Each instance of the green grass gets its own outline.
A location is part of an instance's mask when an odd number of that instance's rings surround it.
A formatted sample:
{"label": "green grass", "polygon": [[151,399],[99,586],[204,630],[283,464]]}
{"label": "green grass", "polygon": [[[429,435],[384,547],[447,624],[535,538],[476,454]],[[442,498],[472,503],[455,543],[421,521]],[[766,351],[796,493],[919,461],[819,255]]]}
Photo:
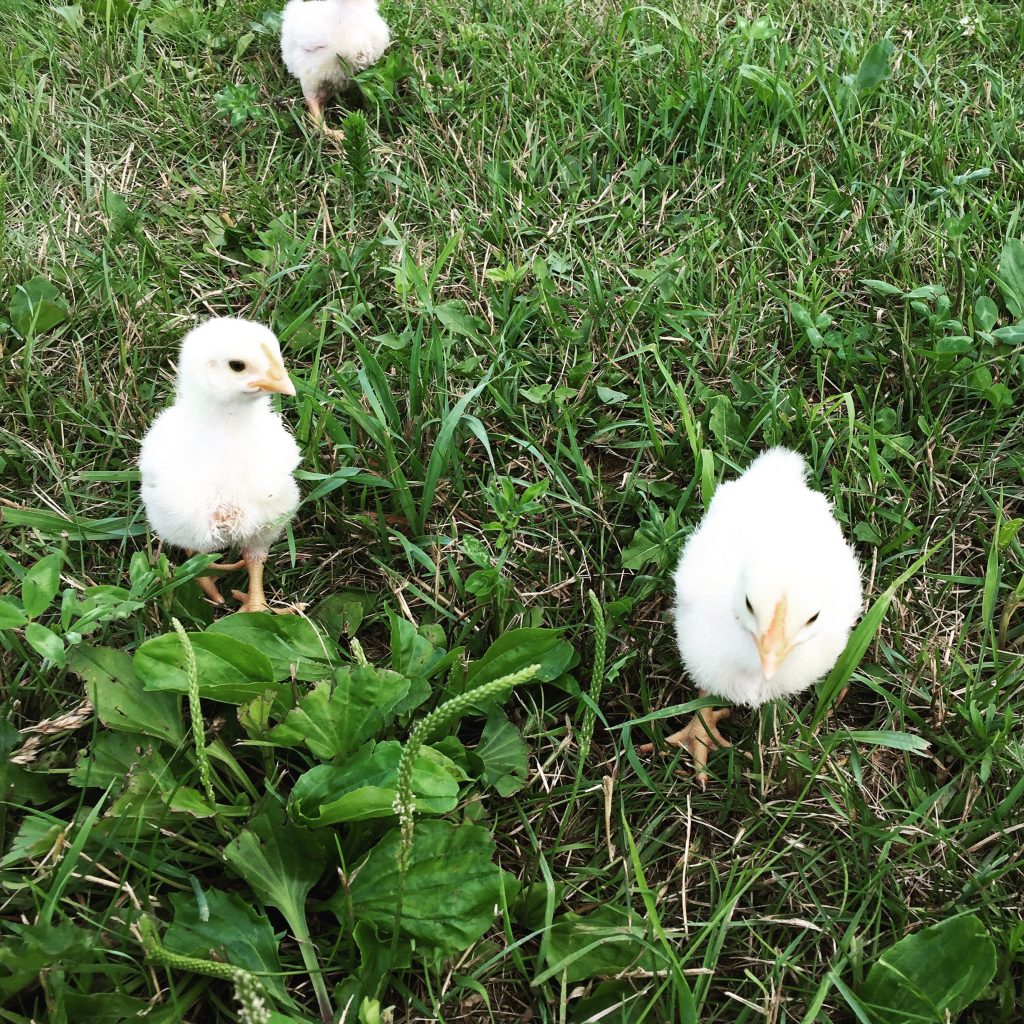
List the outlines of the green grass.
{"label": "green grass", "polygon": [[[465,952],[446,960],[427,949],[384,964],[377,994],[396,1020],[582,1022],[632,996],[602,1021],[811,1022],[869,1020],[856,997],[871,964],[904,934],[964,912],[977,913],[996,945],[996,976],[963,1021],[1018,1021],[1022,990],[1024,614],[1012,612],[1024,578],[1023,333],[1003,330],[1024,318],[1003,250],[1023,233],[1024,18],[1017,3],[857,2],[636,5],[554,3],[386,5],[394,46],[328,114],[334,124],[361,109],[345,151],[308,133],[297,85],[285,77],[262,3],[88,2],[82,10],[6,0],[0,141],[5,283],[0,300],[0,597],[20,600],[25,570],[59,549],[64,590],[139,582],[130,615],[104,619],[84,643],[131,653],[181,620],[195,632],[212,619],[189,585],[170,586],[138,501],[134,460],[145,426],[169,398],[176,345],[198,316],[235,313],[264,321],[278,331],[299,395],[281,406],[303,449],[307,500],[267,571],[271,596],[317,604],[340,592],[365,612],[355,633],[371,665],[395,664],[390,614],[426,627],[435,647],[476,659],[511,628],[559,627],[576,652],[568,680],[520,685],[504,708],[530,751],[525,787],[505,797],[492,781],[468,785],[449,821],[472,820],[496,837],[495,862],[532,889]],[[140,817],[111,815],[127,766],[101,788],[73,786],[72,768],[110,732],[94,715],[40,737],[22,766],[1,767],[0,1021],[127,1021],[152,1000],[151,1021],[239,1021],[230,985],[199,968],[148,966],[133,922],[145,901],[160,927],[209,888],[234,891],[278,932],[292,1019],[317,1019],[308,956],[271,894],[226,868],[221,854],[257,813],[279,806],[311,759],[299,750],[249,745],[230,705],[203,702],[219,807],[216,816],[180,814],[152,793]],[[685,760],[639,760],[632,747],[677,719],[625,724],[696,697],[681,670],[668,618],[673,559],[720,481],[773,443],[802,450],[863,558],[872,601],[928,551],[931,557],[896,593],[841,705],[813,730],[814,698],[732,715],[733,752],[713,756],[707,793],[692,786]],[[328,995],[338,1010],[372,971],[325,902],[393,819],[310,832],[337,863],[300,894]],[[16,732],[79,707],[82,679],[37,653],[49,640],[20,627],[0,631],[5,753],[32,739]],[[642,955],[624,980],[574,979],[556,968],[575,919],[606,907],[631,912]],[[592,743],[582,764],[594,643],[589,590],[600,596],[608,626],[607,666]],[[48,278],[68,315],[45,331],[19,315],[18,285]],[[177,742],[166,752],[178,785],[200,790],[200,764],[180,708]],[[873,86],[858,70],[870,44],[892,40],[891,77]],[[63,953],[42,954],[18,931],[26,925],[82,929],[48,933]],[[470,750],[482,739],[480,714],[452,731]],[[385,732],[403,742],[420,716],[409,711]],[[456,687],[443,671],[424,711]],[[66,628],[56,608],[41,620],[59,638]]]}

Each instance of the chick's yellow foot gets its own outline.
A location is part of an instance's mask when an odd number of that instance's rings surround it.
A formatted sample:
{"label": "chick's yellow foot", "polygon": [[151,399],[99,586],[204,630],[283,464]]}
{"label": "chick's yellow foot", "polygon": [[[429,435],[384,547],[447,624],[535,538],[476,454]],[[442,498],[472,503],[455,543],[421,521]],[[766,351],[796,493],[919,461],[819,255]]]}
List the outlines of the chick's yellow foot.
{"label": "chick's yellow foot", "polygon": [[317,129],[326,137],[332,140],[339,142],[344,140],[344,132],[338,129],[328,128],[325,123],[320,99],[317,97],[307,97],[306,101],[310,117]]}
{"label": "chick's yellow foot", "polygon": [[[669,746],[686,748],[693,761],[695,779],[704,789],[708,778],[706,770],[709,749],[729,748],[732,744],[718,731],[717,722],[731,715],[731,708],[714,709],[710,708],[700,708],[684,728],[665,738],[664,742]],[[637,748],[638,753],[644,754],[653,753],[655,746],[652,742]]]}
{"label": "chick's yellow foot", "polygon": [[232,591],[233,597],[241,602],[240,612],[258,612],[273,611],[278,614],[293,614],[304,609],[306,605],[293,605],[280,609],[271,609],[266,600],[263,584],[263,574],[266,555],[243,551],[243,562],[248,569],[249,575],[249,587],[248,592]]}
{"label": "chick's yellow foot", "polygon": [[207,599],[216,605],[223,605],[225,600],[218,587],[215,578],[211,576],[196,577],[195,581]]}
{"label": "chick's yellow foot", "polygon": [[307,607],[306,603],[298,602],[279,608],[272,608],[264,599],[254,599],[252,594],[233,590],[232,595],[234,599],[240,602],[239,612],[272,612],[276,614],[301,614]]}
{"label": "chick's yellow foot", "polygon": [[[208,600],[217,605],[223,605],[225,600],[216,583],[215,574],[226,574],[243,568],[245,564],[244,559],[234,563],[227,564],[219,562],[215,562],[206,567],[206,574],[196,578],[196,582]],[[197,552],[190,550],[186,552],[190,557]]]}

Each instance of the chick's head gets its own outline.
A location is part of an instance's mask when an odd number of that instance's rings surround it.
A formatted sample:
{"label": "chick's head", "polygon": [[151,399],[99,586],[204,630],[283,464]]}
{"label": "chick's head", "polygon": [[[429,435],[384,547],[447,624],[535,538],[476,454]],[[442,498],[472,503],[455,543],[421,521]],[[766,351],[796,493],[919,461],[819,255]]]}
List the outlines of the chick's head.
{"label": "chick's head", "polygon": [[270,393],[294,396],[296,392],[284,366],[278,341],[274,333],[262,325],[241,318],[215,318],[206,321],[191,331],[184,339],[178,363],[178,389],[183,397],[221,404],[231,404],[250,401]]}
{"label": "chick's head", "polygon": [[785,663],[800,662],[816,668],[834,658],[861,610],[862,597],[859,564],[831,516],[813,523],[785,524],[756,540],[743,559],[733,595],[733,611],[741,627],[749,633],[766,680],[771,680]]}

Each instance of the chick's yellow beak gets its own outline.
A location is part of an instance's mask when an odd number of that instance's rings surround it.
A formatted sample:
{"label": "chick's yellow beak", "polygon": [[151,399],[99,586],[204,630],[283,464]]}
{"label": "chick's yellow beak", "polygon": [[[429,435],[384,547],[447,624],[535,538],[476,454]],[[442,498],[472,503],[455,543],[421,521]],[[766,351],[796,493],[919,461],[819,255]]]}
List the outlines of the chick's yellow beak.
{"label": "chick's yellow beak", "polygon": [[266,344],[262,344],[261,348],[268,362],[268,369],[265,376],[251,382],[251,386],[263,391],[291,396],[295,396],[296,391],[279,357]]}
{"label": "chick's yellow beak", "polygon": [[775,607],[770,625],[758,639],[757,644],[763,673],[766,680],[771,680],[778,671],[782,663],[792,649],[792,645],[788,642],[785,631],[785,624],[787,601],[783,596]]}
{"label": "chick's yellow beak", "polygon": [[296,392],[295,388],[289,377],[282,371],[281,379],[273,379],[269,376],[253,381],[251,386],[268,393],[276,393],[289,396],[295,396]]}

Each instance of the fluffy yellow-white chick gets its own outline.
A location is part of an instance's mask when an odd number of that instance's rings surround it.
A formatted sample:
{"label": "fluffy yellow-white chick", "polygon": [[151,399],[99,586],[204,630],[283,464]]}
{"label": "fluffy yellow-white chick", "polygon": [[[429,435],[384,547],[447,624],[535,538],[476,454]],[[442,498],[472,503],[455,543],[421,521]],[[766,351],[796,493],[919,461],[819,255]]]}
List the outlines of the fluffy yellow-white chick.
{"label": "fluffy yellow-white chick", "polygon": [[284,63],[291,74],[298,79],[312,120],[328,137],[341,138],[344,133],[324,126],[322,104],[330,94],[345,86],[353,75],[375,63],[390,45],[389,27],[379,14],[376,0],[290,0],[282,12],[281,50]]}
{"label": "fluffy yellow-white chick", "polygon": [[[235,595],[243,601],[242,611],[267,610],[263,586],[263,566],[271,543],[278,538],[299,504],[299,491],[292,474],[300,462],[298,446],[271,404],[270,394],[295,395],[295,389],[283,365],[278,339],[268,328],[244,319],[216,318],[204,322],[184,337],[178,362],[175,402],[158,416],[143,439],[139,461],[142,497],[151,527],[165,542],[193,552],[212,553],[234,546],[241,549],[242,561],[230,566],[214,565],[215,572],[245,567],[249,574],[249,593]],[[211,575],[198,580],[207,597],[219,604],[224,601]]]}
{"label": "fluffy yellow-white chick", "polygon": [[[802,691],[833,668],[862,609],[862,589],[859,563],[836,521],[826,498],[806,485],[807,466],[800,454],[778,447],[760,455],[739,478],[719,486],[702,522],[686,543],[674,576],[676,599],[674,613],[677,641],[684,665],[703,696],[712,695],[752,707]],[[685,747],[693,758],[697,780],[704,783],[708,747],[729,746],[716,725],[730,710],[702,708],[684,729],[667,738],[668,744]]]}

